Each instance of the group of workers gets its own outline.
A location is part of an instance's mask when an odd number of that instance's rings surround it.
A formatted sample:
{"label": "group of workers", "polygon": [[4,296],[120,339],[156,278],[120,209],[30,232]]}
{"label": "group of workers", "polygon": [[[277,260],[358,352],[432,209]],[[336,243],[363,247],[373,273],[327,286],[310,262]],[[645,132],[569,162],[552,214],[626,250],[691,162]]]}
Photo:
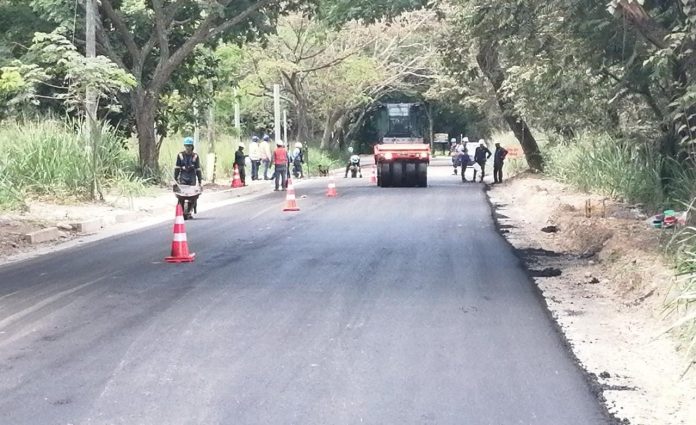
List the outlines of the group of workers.
{"label": "group of workers", "polygon": [[493,164],[494,184],[502,183],[503,167],[508,151],[499,144],[501,143],[495,143],[495,152],[493,153],[489,150],[484,139],[479,139],[479,145],[474,149],[473,157],[469,154],[467,146],[470,143],[468,137],[464,137],[460,143],[454,137],[451,141],[450,153],[455,176],[458,174],[458,169],[461,165],[461,177],[463,182],[467,182],[466,175],[466,170],[469,166],[473,168],[473,175],[472,182],[476,181],[478,172],[480,172],[479,182],[483,182],[487,163],[490,157],[493,156]]}
{"label": "group of workers", "polygon": [[[244,152],[245,146],[240,143],[235,154],[234,165],[237,167],[242,184],[246,186],[246,170],[247,158],[251,164],[251,180],[260,180],[259,171],[263,164],[263,180],[274,180],[275,191],[287,189],[287,181],[290,176],[290,167],[293,166],[293,175],[297,178],[303,178],[304,153],[302,143],[297,142],[292,153],[287,150],[282,140],[277,140],[275,149],[271,151],[271,141],[269,135],[264,135],[261,140],[256,136],[252,136],[248,156]],[[475,182],[480,171],[479,182],[483,182],[487,162],[493,155],[493,165],[494,183],[502,183],[503,167],[508,151],[495,142],[495,153],[489,150],[484,139],[480,139],[472,157],[468,151],[469,137],[464,137],[460,143],[452,138],[450,152],[455,176],[458,172],[460,166],[462,182],[467,182],[465,173],[468,167],[473,167],[473,177],[471,181]],[[178,184],[202,186],[202,177],[200,159],[194,151],[194,139],[187,136],[184,140],[184,151],[178,153],[174,173],[174,178]],[[360,159],[359,155],[352,155],[346,167],[345,178],[351,166],[355,167],[361,178]],[[272,166],[274,172],[268,177]]]}
{"label": "group of workers", "polygon": [[[234,164],[238,171],[241,182],[246,186],[246,171],[247,157],[251,164],[251,180],[260,180],[259,172],[263,164],[263,180],[273,180],[275,185],[275,191],[287,189],[291,166],[293,174],[296,178],[303,178],[304,151],[301,143],[297,142],[292,153],[287,150],[282,140],[277,140],[275,149],[271,151],[271,141],[269,135],[264,135],[261,141],[257,136],[253,136],[250,143],[248,156],[244,153],[245,145],[240,143],[235,154]],[[194,139],[187,136],[184,140],[184,150],[178,154],[174,171],[174,177],[177,184],[202,186],[202,176],[199,156],[194,151]],[[274,168],[269,178],[270,167]]]}

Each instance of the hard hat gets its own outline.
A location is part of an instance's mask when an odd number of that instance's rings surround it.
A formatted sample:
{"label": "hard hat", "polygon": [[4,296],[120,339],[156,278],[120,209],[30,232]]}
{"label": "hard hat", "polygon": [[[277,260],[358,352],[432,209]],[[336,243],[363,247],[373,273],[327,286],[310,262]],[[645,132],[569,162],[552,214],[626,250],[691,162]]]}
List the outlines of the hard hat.
{"label": "hard hat", "polygon": [[463,140],[465,142],[469,142],[469,138],[468,137],[464,137]]}
{"label": "hard hat", "polygon": [[283,141],[279,139],[279,140],[276,141],[276,145],[279,146],[284,146],[284,142]]}
{"label": "hard hat", "polygon": [[271,138],[267,135],[264,135],[263,138],[264,141],[269,141],[270,139]]}
{"label": "hard hat", "polygon": [[479,139],[479,143],[481,144],[485,144],[485,140],[483,139]]}
{"label": "hard hat", "polygon": [[456,141],[456,138],[452,138],[451,141],[451,143],[456,143],[457,139]]}
{"label": "hard hat", "polygon": [[256,142],[260,139],[256,136],[253,136],[252,139],[253,142]]}
{"label": "hard hat", "polygon": [[244,149],[245,147],[243,143],[240,143],[238,146],[238,148]]}
{"label": "hard hat", "polygon": [[302,148],[302,144],[301,142],[297,142],[295,145],[296,148]]}
{"label": "hard hat", "polygon": [[183,142],[184,146],[193,146],[194,144],[194,139],[191,137],[185,137]]}

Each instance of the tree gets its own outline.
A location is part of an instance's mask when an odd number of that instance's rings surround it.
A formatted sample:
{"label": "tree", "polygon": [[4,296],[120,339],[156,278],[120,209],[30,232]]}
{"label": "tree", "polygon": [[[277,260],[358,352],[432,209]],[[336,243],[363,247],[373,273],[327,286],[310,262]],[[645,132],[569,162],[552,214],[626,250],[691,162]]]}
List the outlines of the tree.
{"label": "tree", "polygon": [[432,41],[434,14],[426,11],[406,13],[390,22],[381,21],[366,25],[354,21],[346,23],[339,28],[333,28],[299,15],[290,16],[282,20],[277,34],[269,38],[267,43],[250,46],[246,50],[254,72],[249,77],[259,85],[262,93],[271,93],[271,82],[281,80],[295,111],[298,139],[305,141],[311,137],[311,128],[321,128],[321,148],[336,148],[341,141],[354,135],[371,104],[390,91],[414,90],[425,81],[434,78],[436,50]]}
{"label": "tree", "polygon": [[101,49],[109,58],[135,77],[138,84],[129,97],[134,116],[138,135],[140,163],[145,174],[152,174],[158,167],[159,152],[155,124],[161,96],[173,76],[194,53],[197,46],[204,44],[212,44],[221,39],[240,42],[258,37],[270,31],[280,12],[296,8],[301,2],[270,0],[250,0],[232,1],[158,0],[130,2],[119,2],[112,0],[102,0],[100,7],[102,19],[98,29],[98,38]]}
{"label": "tree", "polygon": [[[449,68],[464,85],[479,72],[488,80],[492,87],[496,99],[504,118],[520,143],[530,168],[541,171],[543,167],[543,160],[538,145],[525,120],[516,108],[514,100],[508,97],[502,89],[507,77],[505,67],[501,64],[500,53],[509,41],[520,40],[519,32],[529,26],[534,26],[533,11],[521,0],[502,4],[486,0],[480,1],[459,1],[459,8],[453,15],[450,35],[442,46]],[[479,67],[473,69],[469,62],[473,59]],[[471,46],[461,42],[461,40],[470,40]]]}

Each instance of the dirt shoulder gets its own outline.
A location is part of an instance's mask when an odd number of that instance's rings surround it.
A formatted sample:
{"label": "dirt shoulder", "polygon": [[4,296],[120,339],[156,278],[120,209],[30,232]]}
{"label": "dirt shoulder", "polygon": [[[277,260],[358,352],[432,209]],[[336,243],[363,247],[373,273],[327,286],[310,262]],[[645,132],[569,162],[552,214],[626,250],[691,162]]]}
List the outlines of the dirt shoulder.
{"label": "dirt shoulder", "polygon": [[[141,223],[154,223],[159,219],[174,218],[176,199],[170,187],[152,187],[145,195],[134,197],[125,197],[115,193],[105,194],[105,200],[101,202],[76,202],[72,204],[55,202],[48,200],[27,200],[25,209],[18,211],[0,211],[0,264],[30,257],[36,254],[48,253],[69,245],[73,242],[80,242],[93,235],[103,234],[114,235],[131,229]],[[254,181],[244,188],[230,189],[229,185],[205,185],[203,194],[199,203],[200,208],[205,209],[211,206],[233,202],[243,197],[273,191],[269,181]],[[31,243],[27,238],[27,234],[50,228],[57,228],[52,240],[39,243]],[[85,231],[79,231],[79,223],[89,223]]]}
{"label": "dirt shoulder", "polygon": [[[673,284],[673,275],[660,254],[660,247],[671,235],[665,231],[649,228],[644,215],[638,210],[595,196],[579,193],[562,184],[533,175],[524,175],[492,187],[489,193],[501,231],[517,251],[543,295],[550,310],[569,342],[574,353],[587,372],[596,377],[609,411],[625,423],[647,425],[691,425],[696,417],[696,375],[693,371],[681,377],[687,365],[681,344],[673,336],[664,333],[673,318],[665,317],[663,303]],[[585,210],[589,199],[590,211]]]}

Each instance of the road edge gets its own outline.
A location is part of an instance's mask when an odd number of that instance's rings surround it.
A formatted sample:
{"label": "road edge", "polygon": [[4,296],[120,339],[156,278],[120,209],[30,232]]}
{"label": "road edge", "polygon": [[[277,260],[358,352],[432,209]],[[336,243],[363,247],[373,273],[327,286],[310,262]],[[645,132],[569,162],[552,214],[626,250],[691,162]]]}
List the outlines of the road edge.
{"label": "road edge", "polygon": [[599,403],[609,425],[630,425],[630,421],[626,418],[622,419],[617,417],[614,413],[609,410],[603,387],[596,374],[587,370],[576,354],[570,341],[563,330],[561,325],[554,316],[549,307],[548,301],[532,276],[528,265],[524,260],[519,250],[506,238],[498,218],[498,210],[492,201],[489,193],[492,188],[490,184],[486,184],[483,190],[490,209],[491,217],[497,233],[513,253],[518,262],[518,266],[523,270],[531,286],[536,297],[543,306],[544,312],[550,321],[555,332],[559,337],[563,346],[572,360],[583,376],[592,394]]}

